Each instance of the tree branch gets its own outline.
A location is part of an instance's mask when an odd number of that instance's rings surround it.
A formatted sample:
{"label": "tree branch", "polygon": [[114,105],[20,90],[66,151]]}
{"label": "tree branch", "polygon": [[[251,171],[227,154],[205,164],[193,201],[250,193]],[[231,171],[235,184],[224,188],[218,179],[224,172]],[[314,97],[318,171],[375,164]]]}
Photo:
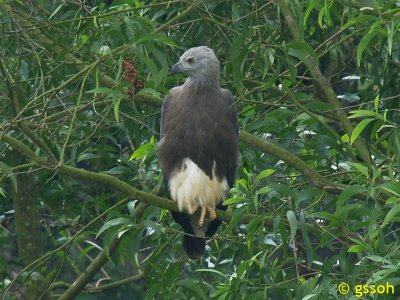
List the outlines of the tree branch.
{"label": "tree branch", "polygon": [[[80,169],[65,165],[54,165],[50,164],[38,156],[28,147],[23,144],[16,139],[8,135],[5,134],[0,136],[0,140],[4,141],[11,145],[16,150],[27,156],[32,161],[39,165],[49,169],[56,170],[59,174],[75,178],[86,181],[92,181],[109,186],[134,199],[137,199],[151,205],[166,209],[175,212],[179,211],[177,204],[175,202],[165,198],[138,190],[127,183],[113,176],[106,174],[102,174]],[[228,223],[232,219],[232,214],[229,212],[216,209],[218,219],[219,219]],[[240,223],[249,223],[251,219],[255,217],[254,215],[245,215],[241,218]]]}
{"label": "tree branch", "polygon": [[[74,299],[84,288],[88,282],[92,279],[108,260],[108,256],[107,252],[104,248],[101,252],[87,268],[67,290],[63,293],[59,299],[60,300]],[[108,252],[112,252],[119,246],[120,240],[116,235],[112,241]]]}
{"label": "tree branch", "polygon": [[241,129],[240,134],[240,140],[253,147],[265,153],[268,153],[284,161],[290,165],[298,170],[306,176],[310,178],[314,185],[321,188],[326,190],[335,194],[339,194],[349,186],[337,183],[328,181],[321,175],[311,166],[299,158],[283,148],[268,141],[255,136]]}
{"label": "tree branch", "polygon": [[[324,76],[319,68],[318,63],[312,57],[308,56],[304,62],[307,66],[313,78],[314,82],[324,94],[327,100],[335,110],[339,120],[344,130],[350,138],[354,129],[353,126],[347,117],[346,112],[338,108],[342,108],[341,104],[338,100],[332,86]],[[285,0],[278,0],[277,2],[287,25],[293,37],[297,42],[302,40],[300,30],[290,9]],[[365,141],[362,137],[359,137],[352,143],[361,159],[365,162],[369,169],[373,167],[368,147]]]}
{"label": "tree branch", "polygon": [[[103,249],[99,255],[93,260],[87,268],[84,273],[81,274],[73,284],[69,286],[67,290],[63,293],[59,299],[72,299],[82,291],[88,283],[98,272],[105,264],[108,260],[109,254],[116,250],[121,240],[118,238],[118,234],[114,235],[114,236],[109,249]],[[140,271],[137,275],[130,277],[120,281],[104,285],[105,286],[89,289],[88,288],[88,292],[94,293],[105,289],[110,288],[117,286],[135,281],[143,277],[143,272]],[[142,203],[135,208],[133,216],[137,221],[142,215],[144,210],[148,204]]]}
{"label": "tree branch", "polygon": [[154,33],[160,32],[165,29],[170,27],[175,24],[181,19],[187,15],[193,10],[197,7],[198,3],[200,2],[199,0],[195,0],[191,6],[190,6],[185,10],[181,13],[175,17],[171,19],[167,22],[155,29],[153,32]]}
{"label": "tree branch", "polygon": [[98,287],[85,289],[84,292],[91,293],[98,293],[108,289],[117,287],[123,285],[131,283],[139,280],[145,277],[143,272],[139,272],[138,274],[122,279],[117,281],[99,286]]}

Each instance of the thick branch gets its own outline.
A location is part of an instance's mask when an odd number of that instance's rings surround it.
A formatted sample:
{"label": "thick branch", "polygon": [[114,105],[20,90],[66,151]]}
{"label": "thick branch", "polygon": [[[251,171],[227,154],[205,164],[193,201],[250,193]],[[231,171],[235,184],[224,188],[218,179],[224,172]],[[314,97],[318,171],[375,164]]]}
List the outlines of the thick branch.
{"label": "thick branch", "polygon": [[[339,120],[344,130],[350,138],[354,129],[353,126],[347,117],[346,112],[342,109],[342,105],[338,100],[330,82],[325,78],[320,69],[316,60],[309,56],[307,57],[305,62],[313,78],[314,82],[324,94],[327,100],[336,111]],[[288,27],[294,39],[297,41],[301,41],[301,36],[299,28],[296,23],[293,15],[285,0],[279,0],[277,2]],[[362,137],[358,137],[353,144],[359,156],[367,165],[371,170],[372,166],[372,162],[370,156],[368,147],[365,141]]]}
{"label": "thick branch", "polygon": [[[85,272],[81,274],[73,284],[69,286],[59,299],[72,299],[82,291],[89,282],[98,272],[104,265],[108,260],[109,253],[111,253],[116,250],[120,242],[119,238],[117,233],[114,237],[108,250],[104,248],[99,255],[93,260],[87,268]],[[109,288],[115,287],[124,284],[132,282],[139,279],[143,277],[143,271],[136,275],[123,280],[112,283],[99,287],[88,289],[88,292],[94,293]],[[147,204],[142,203],[136,207],[133,216],[136,220],[140,219]]]}
{"label": "thick branch", "polygon": [[[27,156],[32,161],[41,166],[51,169],[56,170],[59,174],[64,175],[82,180],[94,181],[109,186],[134,199],[137,199],[151,205],[177,212],[179,211],[176,203],[173,201],[141,191],[131,186],[127,183],[113,176],[106,174],[102,174],[84,170],[65,165],[50,165],[44,160],[39,157],[26,146],[14,138],[8,135],[2,135],[0,139],[8,143],[16,150]],[[232,213],[221,210],[217,210],[217,218],[228,223],[232,217]],[[245,215],[241,218],[240,223],[248,223],[251,219],[255,217],[254,215]]]}
{"label": "thick branch", "polygon": [[[112,211],[124,204],[131,198],[128,197],[122,200],[121,200],[107,209],[103,212],[90,221],[85,225],[77,232],[65,242],[56,248],[48,252],[44,255],[34,261],[24,268],[15,276],[11,282],[6,288],[3,294],[3,300],[11,288],[11,287],[15,285],[18,278],[24,274],[29,271],[33,272],[33,271],[46,262],[58,252],[62,250],[67,248],[74,240],[84,232],[90,228],[95,223],[107,215]],[[139,219],[141,215],[146,204],[142,203],[136,207],[134,214],[134,218]]]}
{"label": "thick branch", "polygon": [[[108,260],[108,255],[104,249],[94,260],[87,268],[84,273],[83,272],[74,283],[63,293],[59,299],[60,300],[74,299],[84,288],[88,282],[92,279]],[[109,252],[113,252],[119,245],[120,241],[117,237],[114,237],[110,247]]]}
{"label": "thick branch", "polygon": [[336,194],[340,194],[343,190],[347,188],[348,186],[339,183],[331,182],[327,180],[321,175],[311,166],[299,158],[283,148],[264,139],[255,136],[245,131],[241,130],[240,133],[240,140],[253,147],[265,153],[268,153],[284,161],[298,170],[306,176],[310,178],[315,185],[328,191]]}

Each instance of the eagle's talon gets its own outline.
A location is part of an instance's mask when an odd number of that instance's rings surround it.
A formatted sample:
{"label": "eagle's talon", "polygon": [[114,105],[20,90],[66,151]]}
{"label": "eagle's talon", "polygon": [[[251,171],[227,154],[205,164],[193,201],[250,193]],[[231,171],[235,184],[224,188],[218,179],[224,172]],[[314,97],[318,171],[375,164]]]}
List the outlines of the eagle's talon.
{"label": "eagle's talon", "polygon": [[217,218],[217,216],[214,208],[210,206],[206,206],[207,210],[209,214],[209,218],[211,221]]}
{"label": "eagle's talon", "polygon": [[216,219],[217,216],[215,210],[212,206],[206,205],[204,206],[200,206],[201,212],[200,210],[200,215],[198,225],[200,227],[203,225],[205,220],[206,215],[207,211],[209,215],[209,220],[211,221],[215,219]]}
{"label": "eagle's talon", "polygon": [[198,224],[200,228],[203,224],[204,224],[206,212],[207,212],[206,206],[201,206],[201,208],[200,206],[201,210]]}

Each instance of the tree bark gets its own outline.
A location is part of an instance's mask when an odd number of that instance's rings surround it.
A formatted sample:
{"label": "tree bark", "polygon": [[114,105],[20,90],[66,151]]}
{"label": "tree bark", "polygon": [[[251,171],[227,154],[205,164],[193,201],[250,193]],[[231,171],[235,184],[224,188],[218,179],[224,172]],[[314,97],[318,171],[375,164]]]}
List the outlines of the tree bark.
{"label": "tree bark", "polygon": [[[40,215],[36,181],[35,175],[27,171],[16,175],[17,187],[12,189],[12,197],[15,214],[15,227],[18,249],[18,257],[24,267],[42,255],[43,249],[40,221]],[[41,293],[41,289],[43,285],[43,280],[37,276],[32,275],[27,282],[26,287],[23,292],[23,296],[27,299],[36,299]],[[16,151],[14,159],[14,165],[19,165],[26,162],[24,158]]]}

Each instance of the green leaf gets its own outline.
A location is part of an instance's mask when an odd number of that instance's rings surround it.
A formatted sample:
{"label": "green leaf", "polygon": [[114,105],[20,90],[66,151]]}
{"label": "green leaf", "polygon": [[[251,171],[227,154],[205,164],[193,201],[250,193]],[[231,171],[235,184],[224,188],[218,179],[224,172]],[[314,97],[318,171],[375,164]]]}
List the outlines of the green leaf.
{"label": "green leaf", "polygon": [[99,155],[95,153],[90,153],[90,152],[88,153],[84,153],[78,157],[77,162],[81,162],[82,161],[96,159],[96,160],[100,158],[100,156]]}
{"label": "green leaf", "polygon": [[48,20],[51,20],[52,19],[54,15],[56,15],[59,10],[64,6],[64,2],[63,4],[59,5],[52,13],[49,17]]}
{"label": "green leaf", "polygon": [[137,200],[132,200],[134,201],[130,201],[127,203],[127,207],[129,211],[129,214],[132,216],[134,216],[134,213],[137,202]]}
{"label": "green leaf", "polygon": [[349,18],[349,21],[344,25],[343,25],[341,29],[344,30],[350,27],[356,25],[354,24],[359,24],[368,21],[374,22],[380,19],[378,17],[371,15],[362,15],[354,18]]}
{"label": "green leaf", "polygon": [[99,88],[92,89],[88,91],[86,91],[86,93],[103,94],[111,95],[115,95],[115,93],[116,91],[107,87],[97,87]]}
{"label": "green leaf", "polygon": [[380,98],[379,94],[375,97],[374,102],[374,104],[375,112],[378,113]]}
{"label": "green leaf", "polygon": [[249,190],[248,182],[244,179],[243,178],[236,180],[236,184],[239,188],[240,186],[242,187],[246,190]]}
{"label": "green leaf", "polygon": [[266,177],[267,177],[274,173],[277,170],[271,169],[266,169],[256,176],[255,181],[258,182],[259,182]]}
{"label": "green leaf", "polygon": [[177,46],[178,48],[178,44],[171,39],[167,36],[163,34],[160,34],[155,33],[151,34],[147,34],[142,36],[136,40],[136,43],[145,43],[149,41],[154,42],[158,42],[161,44],[163,44],[171,46],[176,48]]}
{"label": "green leaf", "polygon": [[245,205],[238,208],[236,208],[233,213],[232,218],[229,223],[225,230],[221,233],[221,236],[225,236],[235,227],[236,227],[240,220],[242,216],[246,213],[247,209],[247,206]]}
{"label": "green leaf", "polygon": [[196,299],[203,299],[207,300],[207,298],[203,290],[199,284],[197,280],[189,279],[182,279],[176,282],[177,287],[178,286],[184,287],[184,288],[192,292],[197,296]]}
{"label": "green leaf", "polygon": [[400,202],[400,197],[390,197],[386,200],[386,204],[396,204]]}
{"label": "green leaf", "polygon": [[[368,45],[372,40],[374,38],[379,34],[379,30],[375,28],[373,28],[362,38],[357,47],[356,54],[357,52],[356,56],[357,66],[360,66],[361,58],[364,51]],[[383,21],[379,21],[377,22],[381,22]]]}
{"label": "green leaf", "polygon": [[367,119],[365,119],[358,123],[354,129],[351,136],[350,143],[353,144],[354,142],[362,132],[368,124],[375,120],[376,119],[369,118]]}
{"label": "green leaf", "polygon": [[266,187],[263,187],[257,191],[258,193],[258,195],[262,195],[267,193],[271,191],[270,187],[264,186]]}
{"label": "green leaf", "polygon": [[245,199],[241,198],[238,198],[235,197],[227,199],[222,203],[225,205],[229,205],[236,204],[243,201]]}
{"label": "green leaf", "polygon": [[386,182],[388,183],[384,183],[378,186],[378,188],[382,189],[397,196],[398,197],[400,197],[400,184],[398,183],[394,183]]}
{"label": "green leaf", "polygon": [[159,77],[159,69],[152,59],[138,52],[136,52],[137,57],[138,55],[139,60],[145,64],[152,75],[154,82],[155,86],[159,86],[157,85],[161,82],[162,78]]}
{"label": "green leaf", "polygon": [[93,19],[93,23],[96,29],[100,29],[100,25],[98,23],[98,17],[95,15]]}
{"label": "green leaf", "polygon": [[295,42],[288,45],[289,52],[288,50],[289,54],[298,58],[307,66],[309,66],[309,56],[312,57],[315,62],[319,61],[317,53],[314,50],[310,45],[304,42]]}
{"label": "green leaf", "polygon": [[255,235],[260,223],[262,220],[262,218],[260,217],[256,217],[252,219],[251,219],[247,228],[247,244],[249,252],[251,253],[253,252],[254,238]]}
{"label": "green leaf", "polygon": [[229,277],[223,273],[215,269],[197,269],[196,272],[205,272],[214,273],[220,275],[220,276],[225,278],[225,279],[229,280]]}
{"label": "green leaf", "polygon": [[348,162],[350,161],[346,162],[347,164],[351,166],[357,170],[366,177],[369,177],[368,170],[369,169],[365,166],[359,163],[353,162]]}
{"label": "green leaf", "polygon": [[113,106],[114,116],[116,120],[116,121],[118,124],[120,119],[119,116],[119,109],[122,98],[123,97],[119,97],[114,101],[113,105],[115,106]]}
{"label": "green leaf", "polygon": [[393,43],[393,38],[396,31],[394,28],[394,22],[392,18],[392,22],[391,20],[390,25],[388,23],[387,28],[387,38],[388,50],[388,54],[389,56],[392,55]]}
{"label": "green leaf", "polygon": [[325,16],[326,24],[330,26],[332,25],[332,22],[330,14],[331,14],[331,9],[330,9],[333,3],[333,1],[323,1],[323,5],[324,4],[321,10],[320,11],[318,18],[318,22],[321,28],[323,28],[323,24],[322,21],[324,16]]}
{"label": "green leaf", "polygon": [[129,159],[129,161],[134,160],[139,160],[143,158],[149,153],[155,150],[155,144],[153,143],[148,143],[141,146],[137,149],[136,150]]}
{"label": "green leaf", "polygon": [[10,179],[12,184],[15,191],[17,191],[17,181],[15,176],[11,168],[6,164],[0,161],[0,170],[4,172]]}
{"label": "green leaf", "polygon": [[282,66],[280,61],[278,61],[278,64],[275,69],[271,77],[269,75],[267,81],[260,86],[260,91],[266,90],[270,88],[272,87],[270,86],[275,86],[275,83],[279,77],[281,72]]}
{"label": "green leaf", "polygon": [[150,95],[158,99],[162,99],[161,93],[154,89],[150,88],[144,88],[140,90],[139,90],[136,95]]}
{"label": "green leaf", "polygon": [[248,268],[251,263],[252,262],[248,260],[246,261],[242,261],[238,267],[237,270],[237,277],[241,280],[243,280],[247,273],[249,268]]}
{"label": "green leaf", "polygon": [[111,220],[107,222],[101,227],[96,236],[96,238],[100,235],[106,230],[112,227],[120,225],[125,225],[132,224],[132,220],[129,218],[119,217],[121,218],[116,218]]}
{"label": "green leaf", "polygon": [[117,234],[118,239],[119,239],[127,232],[134,228],[135,228],[133,224],[131,224],[125,227],[127,228],[123,230],[118,232],[118,236]]}
{"label": "green leaf", "polygon": [[156,295],[160,293],[163,293],[164,289],[164,287],[162,284],[158,283],[153,283],[149,289],[146,292],[145,300],[152,300],[157,299]]}
{"label": "green leaf", "polygon": [[354,110],[356,111],[351,111],[348,113],[353,114],[347,118],[351,119],[354,118],[367,117],[371,117],[376,119],[380,119],[383,120],[383,116],[380,114],[374,111],[364,110]]}
{"label": "green leaf", "polygon": [[276,183],[272,183],[267,186],[269,186],[271,190],[275,191],[283,195],[286,195],[292,198],[293,199],[297,199],[297,196],[295,192],[288,186],[284,184]]}
{"label": "green leaf", "polygon": [[288,210],[287,213],[287,218],[289,223],[290,229],[290,242],[292,242],[295,238],[298,226],[298,222],[295,214],[292,210]]}
{"label": "green leaf", "polygon": [[390,223],[395,216],[400,213],[400,204],[396,204],[398,205],[393,206],[390,210],[385,217],[383,222],[381,226],[381,228],[385,227],[386,225]]}
{"label": "green leaf", "polygon": [[[164,51],[162,51],[150,44],[147,44],[146,47],[149,51],[150,50],[153,55],[158,61],[162,67],[162,69],[166,70],[165,76],[166,75],[167,75],[169,68],[169,64],[168,62]],[[174,43],[173,41],[170,42]]]}
{"label": "green leaf", "polygon": [[343,206],[346,201],[355,195],[368,191],[368,189],[362,186],[358,185],[354,185],[347,188],[340,194],[336,203],[336,210]]}
{"label": "green leaf", "polygon": [[108,174],[113,175],[121,175],[125,174],[126,175],[131,174],[131,169],[127,167],[122,165],[118,165],[105,172]]}
{"label": "green leaf", "polygon": [[331,221],[336,223],[340,223],[341,220],[336,216],[332,214],[324,212],[314,212],[316,213],[311,213],[306,216],[308,218],[314,218],[326,220]]}
{"label": "green leaf", "polygon": [[304,25],[305,27],[308,18],[310,14],[315,7],[317,7],[317,5],[321,2],[318,0],[311,0],[304,14],[303,26]]}
{"label": "green leaf", "polygon": [[375,262],[389,264],[387,265],[392,265],[391,261],[383,257],[376,255],[370,255],[366,257],[366,258],[371,260]]}
{"label": "green leaf", "polygon": [[354,245],[350,247],[347,251],[347,252],[352,253],[358,253],[364,251],[368,251],[369,249],[363,245],[357,244],[359,245]]}
{"label": "green leaf", "polygon": [[154,230],[154,233],[158,235],[162,232],[162,227],[157,223],[151,220],[146,219],[141,222],[141,224]]}
{"label": "green leaf", "polygon": [[240,33],[234,41],[233,41],[230,53],[231,58],[232,74],[234,85],[238,93],[241,94],[243,90],[242,75],[243,68],[248,54],[248,45],[245,44],[245,35]]}
{"label": "green leaf", "polygon": [[300,213],[300,230],[302,235],[303,241],[305,245],[306,251],[307,261],[307,265],[310,267],[313,261],[313,250],[312,245],[308,232],[307,225],[305,221],[305,218],[304,213],[302,210]]}

